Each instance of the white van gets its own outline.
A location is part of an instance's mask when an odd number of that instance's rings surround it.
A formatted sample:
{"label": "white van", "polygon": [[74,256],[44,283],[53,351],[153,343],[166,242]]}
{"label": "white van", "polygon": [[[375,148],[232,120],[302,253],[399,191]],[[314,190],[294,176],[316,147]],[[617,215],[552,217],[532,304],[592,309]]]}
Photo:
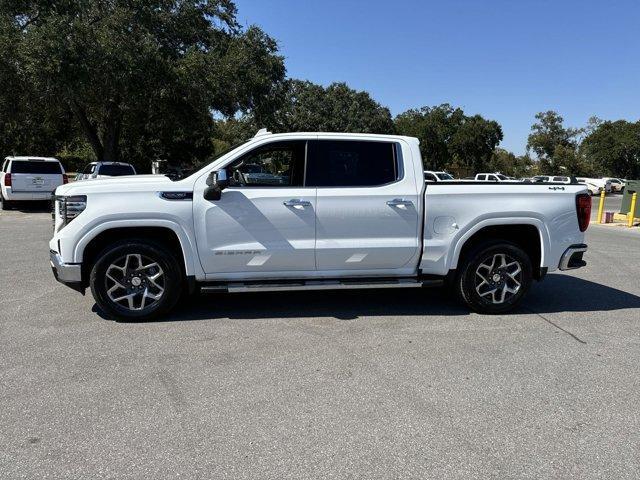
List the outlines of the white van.
{"label": "white van", "polygon": [[14,201],[40,201],[49,200],[53,191],[60,185],[67,183],[67,179],[62,165],[57,159],[49,157],[40,157],[14,156],[4,158],[0,172],[0,189],[2,200],[2,210],[8,210]]}

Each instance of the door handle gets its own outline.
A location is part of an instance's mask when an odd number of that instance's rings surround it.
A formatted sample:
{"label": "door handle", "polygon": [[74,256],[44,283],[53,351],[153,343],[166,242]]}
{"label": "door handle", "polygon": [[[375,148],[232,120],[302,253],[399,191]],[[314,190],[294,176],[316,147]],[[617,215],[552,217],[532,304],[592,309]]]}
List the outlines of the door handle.
{"label": "door handle", "polygon": [[290,207],[303,206],[301,207],[311,206],[311,202],[309,201],[297,199],[292,199],[290,200],[284,201],[283,204],[288,207]]}
{"label": "door handle", "polygon": [[409,200],[407,200],[400,198],[395,198],[397,199],[390,200],[386,202],[387,205],[392,206],[413,206],[413,202]]}

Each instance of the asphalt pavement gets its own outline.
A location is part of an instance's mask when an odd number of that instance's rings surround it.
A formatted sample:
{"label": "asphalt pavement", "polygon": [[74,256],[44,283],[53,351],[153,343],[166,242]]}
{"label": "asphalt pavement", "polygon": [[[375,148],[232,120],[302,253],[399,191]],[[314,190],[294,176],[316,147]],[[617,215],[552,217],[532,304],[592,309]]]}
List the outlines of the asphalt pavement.
{"label": "asphalt pavement", "polygon": [[310,292],[235,294],[218,294],[190,299],[168,319],[151,323],[119,323],[100,316],[90,296],[84,297],[55,282],[48,265],[48,244],[52,224],[47,212],[0,212],[0,478],[213,478],[217,479],[528,478],[640,478],[640,233],[619,227],[592,226],[588,231],[588,266],[575,272],[551,274],[533,288],[522,307],[511,315],[485,316],[470,313],[438,290]]}

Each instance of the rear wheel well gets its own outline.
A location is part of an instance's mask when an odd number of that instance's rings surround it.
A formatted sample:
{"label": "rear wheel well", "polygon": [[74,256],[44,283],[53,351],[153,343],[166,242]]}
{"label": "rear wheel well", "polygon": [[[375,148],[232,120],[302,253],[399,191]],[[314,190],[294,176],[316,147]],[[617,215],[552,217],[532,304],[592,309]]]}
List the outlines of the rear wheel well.
{"label": "rear wheel well", "polygon": [[515,225],[504,225],[484,227],[467,239],[462,247],[458,261],[458,269],[463,263],[469,254],[479,245],[492,240],[509,242],[521,248],[530,258],[533,269],[533,277],[540,280],[544,273],[541,267],[541,241],[539,229],[533,225],[525,224],[517,224]]}
{"label": "rear wheel well", "polygon": [[106,230],[100,233],[89,242],[83,251],[82,272],[83,283],[87,284],[90,273],[96,261],[99,254],[107,247],[117,241],[125,239],[145,240],[165,247],[175,254],[182,271],[183,276],[186,275],[184,256],[179,239],[175,232],[169,228],[163,227],[121,227]]}

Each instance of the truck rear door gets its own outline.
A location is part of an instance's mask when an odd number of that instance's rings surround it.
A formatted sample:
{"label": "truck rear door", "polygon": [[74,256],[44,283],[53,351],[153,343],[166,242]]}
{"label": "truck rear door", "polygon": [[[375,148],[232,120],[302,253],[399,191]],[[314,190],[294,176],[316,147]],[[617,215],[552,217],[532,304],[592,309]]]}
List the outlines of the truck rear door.
{"label": "truck rear door", "polygon": [[[316,223],[316,266],[318,271],[335,271],[337,276],[352,275],[354,271],[375,270],[381,273],[397,273],[401,269],[410,267],[419,254],[419,229],[420,191],[424,184],[423,178],[419,178],[420,190],[416,185],[414,168],[405,168],[403,153],[402,143],[392,141],[346,140],[319,140],[310,142],[305,185],[317,188]],[[411,156],[408,148],[405,156]]]}
{"label": "truck rear door", "polygon": [[63,183],[63,173],[60,164],[56,162],[31,159],[29,160],[12,160],[10,168],[12,183],[12,192],[38,193],[45,192],[52,192],[56,188]]}

